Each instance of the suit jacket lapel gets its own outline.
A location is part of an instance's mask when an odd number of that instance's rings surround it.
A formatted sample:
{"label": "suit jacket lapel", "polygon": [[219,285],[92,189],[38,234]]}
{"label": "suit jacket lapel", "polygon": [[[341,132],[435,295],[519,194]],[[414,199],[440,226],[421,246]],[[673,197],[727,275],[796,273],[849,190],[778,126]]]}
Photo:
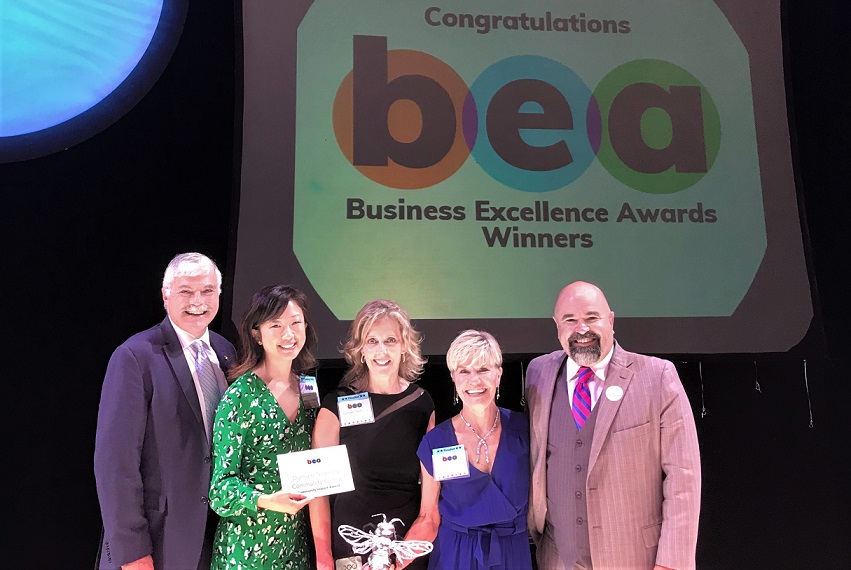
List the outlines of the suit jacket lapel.
{"label": "suit jacket lapel", "polygon": [[225,377],[227,383],[228,372],[234,364],[231,359],[231,357],[225,346],[219,341],[217,337],[210,333],[211,346],[214,351],[219,362],[220,367]]}
{"label": "suit jacket lapel", "polygon": [[548,360],[541,372],[542,379],[540,392],[541,402],[537,409],[538,419],[532,424],[539,427],[537,437],[539,452],[539,457],[546,458],[546,447],[548,438],[550,417],[555,386],[563,366],[567,359],[567,354],[562,351],[555,353]]}
{"label": "suit jacket lapel", "polygon": [[601,395],[597,405],[597,416],[589,459],[589,472],[592,470],[604,444],[608,437],[614,419],[625,397],[612,401],[605,395],[609,388],[615,386],[620,387],[625,395],[634,374],[631,368],[633,362],[627,359],[623,350],[616,344],[614,348],[614,352],[607,371],[605,384],[606,388]]}
{"label": "suit jacket lapel", "polygon": [[189,405],[192,410],[199,425],[203,428],[203,417],[201,413],[199,398],[181,345],[176,333],[167,316],[160,325],[163,335],[163,351],[176,380],[180,386]]}

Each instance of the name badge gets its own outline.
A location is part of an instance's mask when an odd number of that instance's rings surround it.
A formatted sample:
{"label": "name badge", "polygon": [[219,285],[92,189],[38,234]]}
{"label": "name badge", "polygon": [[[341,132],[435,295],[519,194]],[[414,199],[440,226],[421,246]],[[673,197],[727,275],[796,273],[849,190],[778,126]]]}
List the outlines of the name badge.
{"label": "name badge", "polygon": [[371,423],[375,422],[370,398],[368,393],[363,392],[361,393],[338,397],[338,407],[340,426],[345,427]]}
{"label": "name badge", "polygon": [[457,445],[455,446],[432,449],[433,475],[435,480],[439,481],[469,477],[469,466],[463,445]]}
{"label": "name badge", "polygon": [[296,493],[308,496],[322,496],[354,490],[354,486],[346,445],[340,445],[278,455],[277,459],[283,492]]}
{"label": "name badge", "polygon": [[318,385],[316,377],[303,375],[299,379],[299,385],[301,397],[305,408],[308,409],[320,408],[320,403]]}

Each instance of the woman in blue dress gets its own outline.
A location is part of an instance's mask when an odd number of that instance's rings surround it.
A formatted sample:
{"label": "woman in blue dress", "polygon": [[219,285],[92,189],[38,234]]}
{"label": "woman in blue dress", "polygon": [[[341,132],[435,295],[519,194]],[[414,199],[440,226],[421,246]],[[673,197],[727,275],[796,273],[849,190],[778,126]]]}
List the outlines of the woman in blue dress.
{"label": "woman in blue dress", "polygon": [[[502,355],[497,341],[488,332],[469,330],[461,333],[451,344],[446,359],[462,408],[459,414],[438,425],[424,436],[418,450],[422,468],[423,490],[420,514],[406,537],[434,541],[434,549],[429,558],[429,569],[462,570],[530,570],[532,565],[526,526],[529,485],[529,432],[526,415],[497,407],[496,403],[502,371]],[[448,471],[445,467],[453,464],[458,455],[466,455],[466,465]],[[463,450],[439,451],[461,445]]]}

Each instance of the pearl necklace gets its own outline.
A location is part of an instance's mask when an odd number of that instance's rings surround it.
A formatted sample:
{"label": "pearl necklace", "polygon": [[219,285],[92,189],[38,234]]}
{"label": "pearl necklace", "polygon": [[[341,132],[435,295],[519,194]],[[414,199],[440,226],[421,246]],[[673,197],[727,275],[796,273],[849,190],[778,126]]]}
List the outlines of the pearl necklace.
{"label": "pearl necklace", "polygon": [[473,427],[464,417],[462,412],[458,412],[464,424],[465,424],[479,440],[476,446],[476,457],[475,461],[477,465],[480,458],[481,448],[484,447],[486,459],[486,464],[489,464],[489,450],[486,440],[495,430],[498,423],[499,413],[498,409],[495,415],[493,424],[488,432],[483,437],[478,434]]}

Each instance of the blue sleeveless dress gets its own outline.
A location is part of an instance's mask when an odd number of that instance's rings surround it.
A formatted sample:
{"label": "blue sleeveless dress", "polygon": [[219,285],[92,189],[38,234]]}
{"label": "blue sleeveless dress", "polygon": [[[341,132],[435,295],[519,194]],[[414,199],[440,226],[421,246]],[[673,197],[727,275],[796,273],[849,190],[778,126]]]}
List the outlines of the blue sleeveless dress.
{"label": "blue sleeveless dress", "polygon": [[[529,430],[527,417],[523,414],[500,408],[502,428],[498,449],[490,475],[479,471],[473,464],[469,465],[470,477],[443,481],[438,504],[441,521],[428,566],[429,570],[531,570],[532,566],[530,550],[526,527],[529,487]],[[433,476],[432,449],[459,445],[450,419],[438,425],[424,436],[417,453],[425,469]]]}

